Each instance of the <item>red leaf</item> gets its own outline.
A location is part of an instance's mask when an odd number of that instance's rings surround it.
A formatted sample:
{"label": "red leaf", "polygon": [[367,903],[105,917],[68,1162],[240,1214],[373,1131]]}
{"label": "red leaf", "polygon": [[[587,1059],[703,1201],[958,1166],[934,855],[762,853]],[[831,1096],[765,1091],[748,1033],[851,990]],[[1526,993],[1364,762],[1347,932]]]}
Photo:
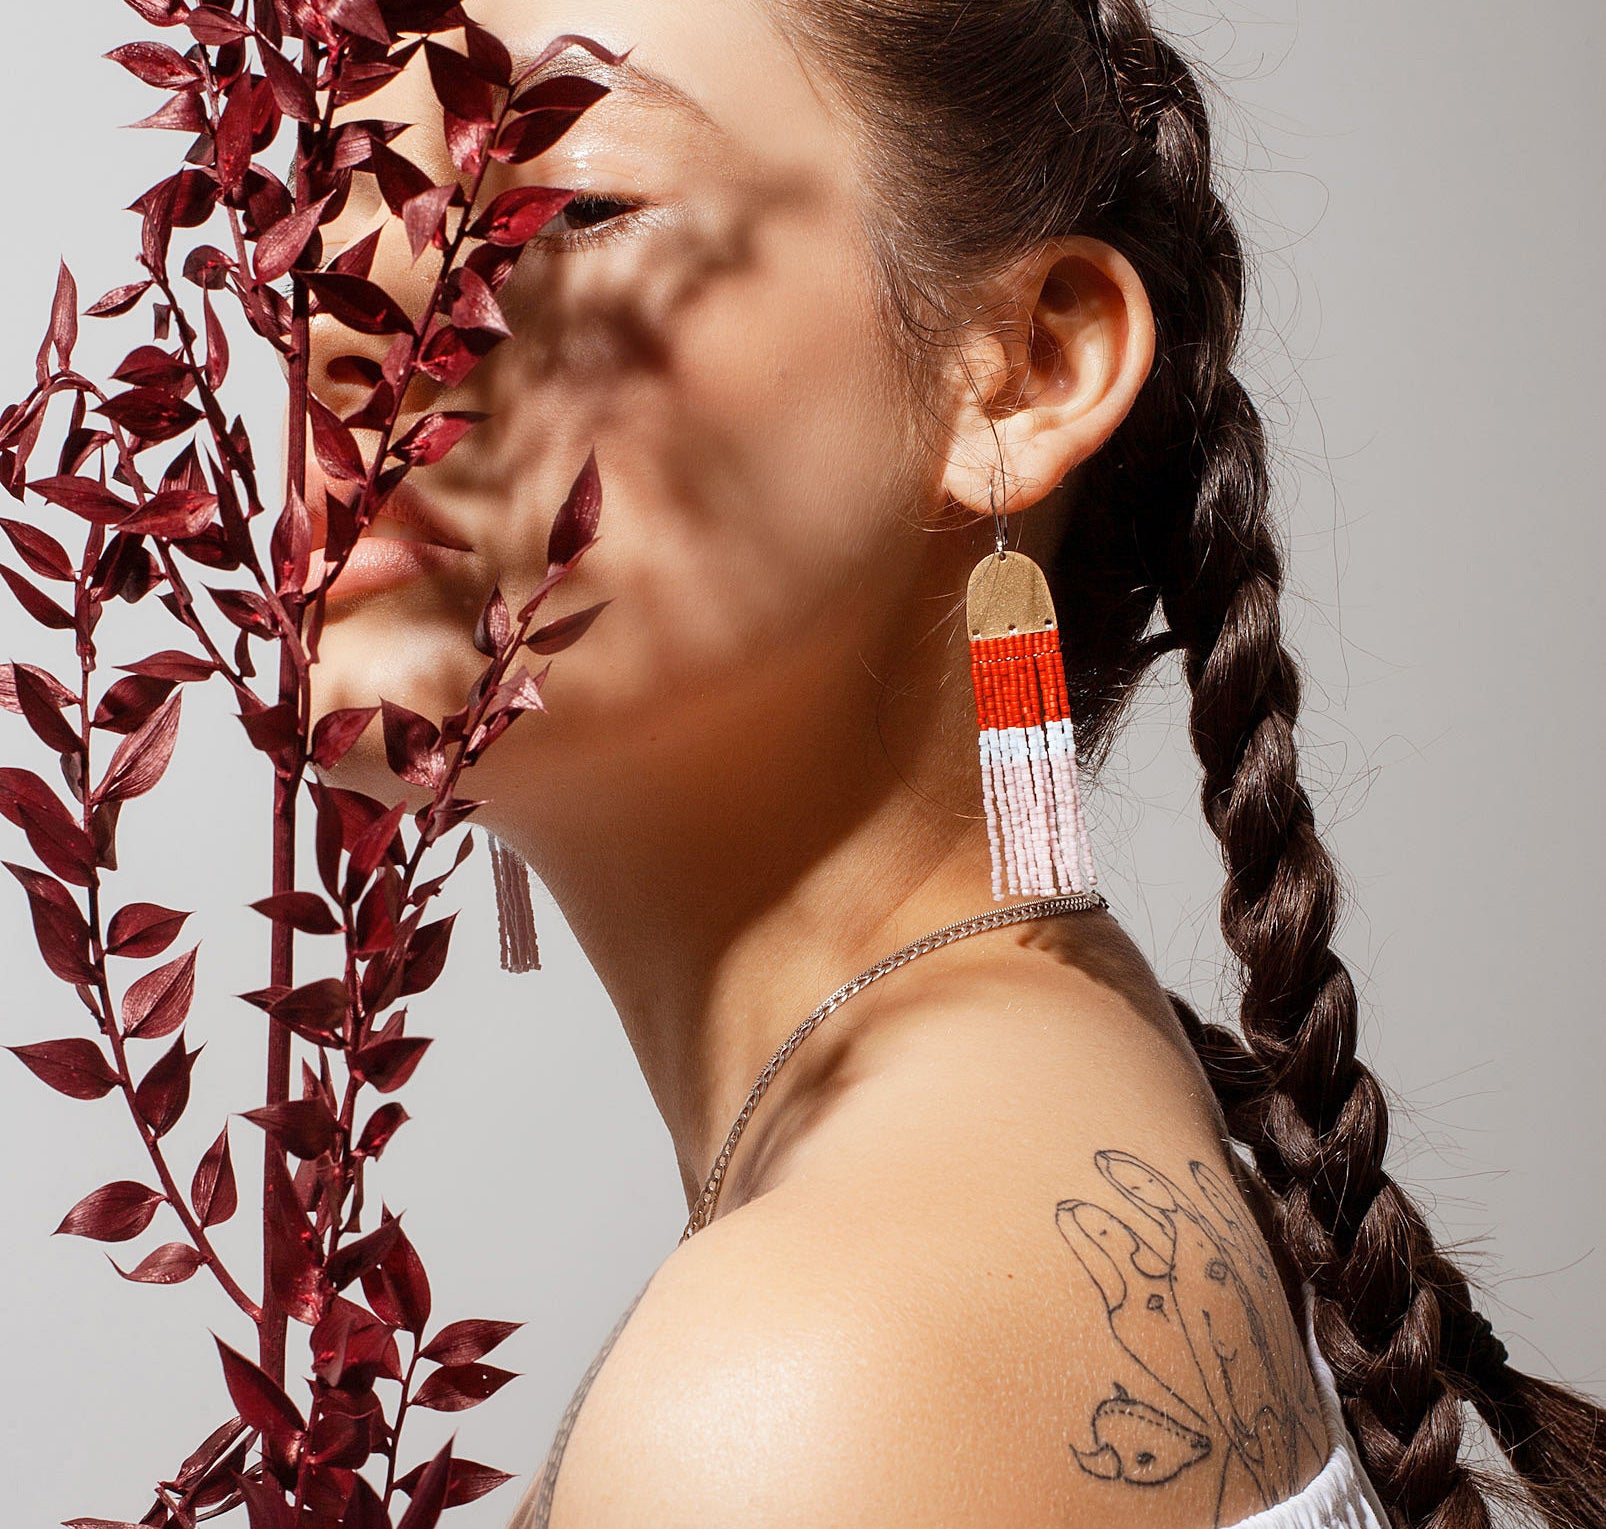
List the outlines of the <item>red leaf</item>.
{"label": "red leaf", "polygon": [[328,7],[328,18],[337,25],[360,36],[387,46],[395,41],[395,35],[387,25],[380,7],[372,0],[330,0]]}
{"label": "red leaf", "polygon": [[209,1148],[197,1165],[191,1187],[191,1202],[195,1215],[203,1228],[223,1223],[232,1217],[237,1208],[238,1198],[226,1124],[219,1136]]}
{"label": "red leaf", "polygon": [[257,49],[265,75],[282,112],[298,121],[311,124],[318,120],[318,110],[315,96],[300,71],[280,52],[259,37]]}
{"label": "red leaf", "polygon": [[50,748],[63,755],[81,756],[83,745],[78,733],[67,723],[60,709],[62,705],[75,703],[77,698],[68,693],[63,697],[64,687],[50,675],[32,665],[19,663],[9,665],[17,707],[24,715],[35,734]]}
{"label": "red leaf", "polygon": [[409,1506],[396,1529],[435,1529],[444,1508],[452,1461],[452,1450],[455,1434],[421,1471],[412,1490]]}
{"label": "red leaf", "polygon": [[173,754],[179,724],[182,690],[175,690],[139,729],[122,740],[114,752],[104,777],[91,798],[97,802],[108,799],[124,800],[148,792],[159,782]]}
{"label": "red leaf", "polygon": [[169,1242],[153,1250],[133,1270],[124,1270],[107,1256],[117,1271],[123,1278],[131,1281],[156,1284],[176,1284],[188,1280],[204,1262],[200,1254],[187,1243]]}
{"label": "red leaf", "polygon": [[601,487],[594,446],[587,458],[554,522],[549,535],[548,556],[549,564],[570,563],[594,540],[601,509]]}
{"label": "red leaf", "polygon": [[136,508],[94,480],[73,475],[61,474],[32,482],[27,485],[51,503],[67,509],[93,522],[108,524],[120,520]]}
{"label": "red leaf", "polygon": [[432,244],[443,247],[442,226],[447,209],[457,199],[460,189],[455,184],[450,186],[431,186],[408,200],[404,207],[402,216],[413,260],[417,261],[424,249]]}
{"label": "red leaf", "polygon": [[204,376],[207,386],[215,392],[222,387],[227,375],[229,360],[229,349],[226,335],[213,307],[209,293],[203,291],[203,304],[207,342]]}
{"label": "red leaf", "polygon": [[403,780],[430,789],[438,784],[448,766],[437,726],[416,712],[389,700],[381,698],[382,723],[387,761],[391,770]]}
{"label": "red leaf", "polygon": [[444,967],[453,925],[457,916],[455,912],[418,929],[413,938],[401,982],[394,996],[398,997],[424,991],[436,981]]}
{"label": "red leaf", "polygon": [[574,190],[541,186],[518,186],[499,194],[469,229],[469,236],[497,245],[512,248],[524,245],[574,198]]}
{"label": "red leaf", "polygon": [[509,336],[511,331],[489,284],[473,270],[463,267],[455,273],[456,294],[450,310],[451,322],[460,330],[501,337]]}
{"label": "red leaf", "polygon": [[202,419],[202,412],[194,405],[161,388],[153,387],[135,387],[112,397],[104,404],[94,406],[94,411],[103,413],[115,423],[139,437],[147,445],[171,439]]}
{"label": "red leaf", "polygon": [[480,1319],[466,1319],[451,1323],[420,1350],[421,1357],[443,1365],[457,1365],[475,1362],[493,1350],[525,1324],[521,1323]]}
{"label": "red leaf", "polygon": [[211,586],[204,586],[221,613],[241,630],[266,637],[276,636],[276,631],[272,611],[262,596],[250,589],[218,589]]}
{"label": "red leaf", "polygon": [[107,928],[106,945],[107,953],[133,958],[143,958],[160,954],[176,939],[190,912],[173,910],[153,903],[139,902],[126,905],[114,913]]}
{"label": "red leaf", "polygon": [[289,1152],[302,1159],[314,1159],[334,1149],[341,1137],[338,1123],[322,1099],[314,1098],[288,1101],[243,1112],[243,1117],[260,1126],[280,1141]]}
{"label": "red leaf", "polygon": [[70,1097],[83,1100],[99,1099],[118,1085],[119,1079],[94,1041],[81,1037],[7,1048],[47,1085]]}
{"label": "red leaf", "polygon": [[333,192],[309,207],[281,220],[258,239],[254,262],[257,281],[266,283],[276,281],[290,271],[306,247]]}
{"label": "red leaf", "polygon": [[377,1267],[394,1246],[400,1234],[400,1223],[393,1220],[383,1224],[376,1230],[354,1242],[342,1245],[329,1261],[328,1273],[332,1286],[337,1290],[342,1289],[363,1274]]}
{"label": "red leaf", "polygon": [[330,935],[340,932],[343,926],[330,909],[326,901],[316,893],[305,891],[290,891],[254,901],[250,906],[271,919],[282,919],[298,931],[314,935]]}
{"label": "red leaf", "polygon": [[241,1418],[281,1450],[287,1452],[305,1430],[305,1423],[299,1411],[280,1386],[254,1363],[224,1343],[214,1335],[222,1362],[227,1388]]}
{"label": "red leaf", "polygon": [[191,1075],[195,1059],[204,1045],[193,1052],[186,1051],[182,1031],[171,1046],[152,1066],[136,1088],[134,1102],[136,1111],[158,1139],[165,1134],[180,1120],[189,1100]]}
{"label": "red leaf", "polygon": [[124,1033],[126,1038],[157,1039],[170,1035],[182,1025],[188,1014],[194,995],[194,967],[198,945],[184,954],[143,975],[130,984],[124,995],[121,1010]]}
{"label": "red leaf", "polygon": [[175,49],[163,44],[152,42],[132,42],[101,55],[120,64],[143,82],[156,87],[174,89],[200,83],[201,77],[198,68],[185,60]]}
{"label": "red leaf", "polygon": [[408,202],[435,188],[435,182],[411,160],[384,142],[376,140],[371,144],[366,170],[374,176],[378,188],[390,211],[397,217],[402,217]]}
{"label": "red leaf", "polygon": [[128,353],[112,374],[114,379],[141,385],[182,390],[182,385],[191,374],[187,365],[157,345],[142,345]]}
{"label": "red leaf", "polygon": [[27,894],[37,941],[43,958],[52,972],[63,980],[74,984],[95,982],[96,972],[90,960],[89,933],[87,922],[67,888],[54,878],[37,871],[8,862],[0,862],[19,880]]}
{"label": "red leaf", "polygon": [[265,1464],[254,1468],[261,1475],[249,1475],[236,1472],[233,1478],[245,1502],[248,1512],[249,1529],[297,1529],[290,1502],[285,1496],[283,1489]]}
{"label": "red leaf", "polygon": [[391,454],[416,466],[430,465],[444,458],[473,426],[490,415],[477,411],[451,411],[426,415],[389,449]]}
{"label": "red leaf", "polygon": [[21,606],[33,620],[50,629],[69,630],[74,627],[74,617],[58,603],[45,594],[24,577],[6,565],[0,565],[0,574]]}
{"label": "red leaf", "polygon": [[462,382],[482,358],[468,345],[459,329],[444,327],[437,330],[426,343],[420,354],[418,369],[447,388],[455,387]]}
{"label": "red leaf", "polygon": [[43,387],[49,379],[48,355],[53,345],[56,351],[59,369],[64,372],[70,369],[72,352],[76,342],[78,321],[76,284],[64,262],[59,262],[57,283],[53,301],[51,321],[38,353],[36,368],[38,383]]}
{"label": "red leaf", "polygon": [[132,673],[182,682],[204,680],[217,671],[216,666],[211,659],[198,657],[176,650],[164,650],[136,663],[115,666]]}
{"label": "red leaf", "polygon": [[32,571],[42,577],[69,582],[74,579],[76,571],[70,558],[59,542],[40,528],[12,519],[0,518],[0,525],[20,555]]}
{"label": "red leaf", "polygon": [[118,529],[131,534],[144,534],[180,540],[198,536],[212,521],[219,502],[215,494],[187,489],[168,489],[153,495],[142,508],[118,523]]}
{"label": "red leaf", "polygon": [[22,827],[22,818],[19,808],[25,806],[42,815],[58,815],[62,818],[71,821],[66,809],[52,789],[34,772],[18,767],[0,767],[0,815]]}
{"label": "red leaf", "polygon": [[356,742],[372,719],[381,709],[377,706],[336,709],[327,713],[319,719],[313,730],[310,753],[312,763],[323,770],[331,769]]}
{"label": "red leaf", "polygon": [[252,34],[250,26],[227,10],[216,5],[205,4],[192,8],[184,20],[197,41],[209,45],[222,45]]}
{"label": "red leaf", "polygon": [[605,600],[585,609],[543,625],[525,639],[524,646],[537,654],[550,655],[565,649],[581,637],[611,600]]}
{"label": "red leaf", "polygon": [[90,721],[93,727],[125,734],[132,733],[145,723],[158,706],[173,690],[176,681],[136,674],[125,676],[111,685],[103,695]]}
{"label": "red leaf", "polygon": [[366,334],[415,333],[414,323],[394,300],[379,286],[363,277],[330,271],[326,272],[297,272],[298,278],[306,284],[317,299],[320,312],[328,314],[347,327]]}
{"label": "red leaf", "polygon": [[136,1182],[123,1180],[108,1184],[81,1199],[67,1214],[52,1234],[78,1235],[109,1242],[130,1240],[148,1226],[164,1196]]}
{"label": "red leaf", "polygon": [[159,27],[171,26],[183,19],[189,8],[182,0],[125,0],[146,21]]}
{"label": "red leaf", "polygon": [[393,1092],[408,1081],[431,1043],[430,1039],[409,1037],[375,1042],[356,1051],[351,1058],[354,1069],[380,1093]]}
{"label": "red leaf", "polygon": [[[460,1506],[482,1497],[512,1478],[512,1474],[466,1459],[453,1459],[443,1507]],[[421,1483],[425,1467],[419,1466],[396,1479],[395,1486],[412,1497]]]}
{"label": "red leaf", "polygon": [[357,1155],[377,1158],[381,1155],[389,1140],[406,1120],[410,1118],[399,1102],[392,1102],[377,1109],[364,1127],[355,1150]]}
{"label": "red leaf", "polygon": [[413,1405],[439,1411],[456,1411],[467,1410],[492,1396],[507,1382],[516,1377],[514,1372],[478,1363],[446,1365],[430,1375],[413,1396]]}
{"label": "red leaf", "polygon": [[46,802],[19,801],[6,813],[23,827],[31,847],[53,874],[86,888],[94,881],[96,862],[95,846],[91,839],[52,794]]}
{"label": "red leaf", "polygon": [[610,88],[586,76],[569,74],[549,76],[515,95],[509,108],[511,113],[524,114],[540,112],[583,111],[610,93]]}
{"label": "red leaf", "polygon": [[364,1274],[362,1280],[364,1294],[375,1314],[394,1326],[403,1328],[415,1335],[421,1335],[428,1322],[431,1306],[430,1287],[422,1262],[406,1234],[398,1233],[396,1244],[376,1268]]}
{"label": "red leaf", "polygon": [[342,250],[329,265],[330,273],[366,278],[371,270],[373,256],[376,252],[382,229],[376,228],[355,243]]}
{"label": "red leaf", "polygon": [[[207,125],[205,113],[201,104],[198,91],[191,89],[175,95],[154,112],[126,126],[135,129],[170,130],[198,133],[205,131]],[[160,225],[156,225],[157,235],[153,238],[151,248],[165,250],[165,241],[160,239],[159,230]],[[162,261],[152,260],[153,267],[161,267]]]}
{"label": "red leaf", "polygon": [[511,616],[498,582],[482,607],[478,617],[472,641],[477,650],[488,657],[496,655],[506,643],[512,629]]}
{"label": "red leaf", "polygon": [[294,988],[276,999],[269,1010],[273,1017],[304,1037],[323,1044],[338,1043],[350,1009],[350,996],[342,979],[331,977],[312,981]]}
{"label": "red leaf", "polygon": [[350,431],[340,419],[314,396],[309,395],[308,404],[315,453],[320,465],[332,478],[362,483],[367,477],[367,469],[360,449]]}
{"label": "red leaf", "polygon": [[309,1325],[318,1321],[326,1308],[328,1292],[320,1270],[320,1246],[279,1150],[269,1148],[264,1155],[267,1180],[264,1210],[268,1233],[266,1241],[269,1284],[291,1317]]}
{"label": "red leaf", "polygon": [[113,289],[85,311],[85,317],[112,317],[121,315],[132,309],[143,295],[153,284],[152,278],[139,282],[123,285]]}

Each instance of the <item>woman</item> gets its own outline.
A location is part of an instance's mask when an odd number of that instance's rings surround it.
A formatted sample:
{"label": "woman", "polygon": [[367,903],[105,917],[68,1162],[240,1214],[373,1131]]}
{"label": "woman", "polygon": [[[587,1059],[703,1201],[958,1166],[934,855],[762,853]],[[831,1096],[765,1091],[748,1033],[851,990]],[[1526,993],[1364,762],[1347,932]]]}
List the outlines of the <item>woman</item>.
{"label": "woman", "polygon": [[[1279,636],[1279,566],[1259,414],[1232,371],[1245,280],[1236,231],[1212,188],[1209,137],[1195,79],[1133,0],[618,0],[614,5],[487,0],[467,12],[528,57],[563,32],[632,52],[620,69],[576,46],[549,71],[594,74],[612,91],[521,178],[579,189],[500,294],[514,335],[453,394],[415,400],[493,415],[441,466],[415,474],[371,534],[458,550],[362,555],[334,585],[314,686],[320,711],[386,696],[432,716],[452,711],[481,667],[472,625],[493,578],[516,607],[544,576],[551,514],[593,448],[606,495],[601,540],[563,587],[564,611],[613,602],[544,684],[545,715],[514,728],[473,772],[481,818],[550,888],[614,1001],[675,1146],[693,1220],[588,1373],[514,1521],[519,1529],[702,1525],[1483,1525],[1500,1491],[1461,1460],[1464,1400],[1489,1423],[1550,1524],[1606,1523],[1598,1408],[1514,1370],[1408,1196],[1384,1173],[1385,1104],[1356,1051],[1356,993],[1332,947],[1339,887],[1296,770],[1297,671]],[[964,617],[967,578],[1000,542],[1048,571],[1084,775],[1107,756],[1125,701],[1154,660],[1176,648],[1191,687],[1205,811],[1228,865],[1223,929],[1246,974],[1241,1040],[1166,993],[1108,909],[1084,905],[943,943],[844,1003],[744,1106],[806,1006],[921,936],[988,910],[990,855]],[[451,173],[421,68],[361,110],[415,124],[403,146],[441,180]],[[332,778],[384,796],[399,793],[375,729]],[[427,280],[389,222],[373,274],[398,297]],[[340,408],[351,333],[319,323],[319,392]]]}

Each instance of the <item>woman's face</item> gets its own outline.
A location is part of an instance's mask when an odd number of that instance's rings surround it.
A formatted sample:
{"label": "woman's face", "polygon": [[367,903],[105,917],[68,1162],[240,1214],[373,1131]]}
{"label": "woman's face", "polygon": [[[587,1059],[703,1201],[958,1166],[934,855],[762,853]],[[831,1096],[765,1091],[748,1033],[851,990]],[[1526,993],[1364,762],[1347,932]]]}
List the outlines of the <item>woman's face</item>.
{"label": "woman's face", "polygon": [[[597,76],[613,87],[549,152],[521,166],[494,166],[488,194],[518,183],[570,187],[602,201],[558,217],[523,254],[499,297],[512,332],[457,389],[408,394],[408,409],[477,409],[491,414],[444,461],[408,475],[469,553],[389,587],[332,595],[313,678],[315,713],[389,698],[435,719],[457,709],[486,661],[471,642],[478,609],[496,581],[515,612],[546,573],[547,532],[573,480],[594,448],[604,494],[597,542],[544,605],[540,621],[612,600],[582,640],[557,656],[542,693],[548,713],[522,717],[465,779],[464,794],[494,800],[478,820],[494,827],[538,794],[573,808],[586,791],[675,791],[677,770],[688,789],[748,731],[819,724],[883,648],[902,641],[941,464],[918,447],[918,423],[901,390],[898,353],[876,321],[871,258],[860,230],[866,207],[846,123],[815,91],[798,58],[751,0],[469,0],[464,9],[527,60],[560,33],[583,33],[630,60]],[[329,238],[330,251],[383,226],[372,276],[417,315],[440,262],[433,250],[411,268],[405,235],[363,175]],[[393,144],[439,182],[454,176],[421,51],[402,77],[341,114],[409,122]],[[382,354],[387,342],[314,320],[313,391],[341,414],[358,407],[363,390],[325,373],[340,353]],[[394,800],[404,789],[385,769],[378,722],[331,778]],[[596,66],[588,50],[571,46],[549,67],[560,74]],[[697,106],[631,79],[636,69],[660,73]],[[322,479],[310,464],[314,513]]]}

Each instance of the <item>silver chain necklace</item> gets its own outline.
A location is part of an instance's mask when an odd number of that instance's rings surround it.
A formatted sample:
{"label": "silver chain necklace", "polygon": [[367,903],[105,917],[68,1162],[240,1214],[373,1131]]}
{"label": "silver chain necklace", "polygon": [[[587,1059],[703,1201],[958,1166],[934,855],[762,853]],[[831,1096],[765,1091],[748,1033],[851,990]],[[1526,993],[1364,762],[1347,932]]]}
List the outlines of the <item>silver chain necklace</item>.
{"label": "silver chain necklace", "polygon": [[965,937],[991,929],[1035,919],[1108,907],[1106,899],[1096,891],[1058,895],[997,909],[945,926],[908,944],[844,984],[809,1015],[780,1046],[757,1077],[725,1141],[680,1238],[682,1244],[711,1221],[730,1157],[758,1102],[781,1067],[808,1034],[843,1002],[881,977],[924,954]]}

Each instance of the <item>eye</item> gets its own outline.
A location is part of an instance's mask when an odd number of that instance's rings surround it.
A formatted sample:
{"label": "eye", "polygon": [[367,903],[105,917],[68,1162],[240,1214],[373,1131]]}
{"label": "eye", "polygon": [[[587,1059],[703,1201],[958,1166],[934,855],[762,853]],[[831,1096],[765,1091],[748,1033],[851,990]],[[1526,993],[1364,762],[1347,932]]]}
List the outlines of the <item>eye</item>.
{"label": "eye", "polygon": [[640,209],[642,204],[607,195],[577,192],[567,205],[555,215],[536,237],[545,243],[568,247],[599,242],[623,230],[631,213]]}

